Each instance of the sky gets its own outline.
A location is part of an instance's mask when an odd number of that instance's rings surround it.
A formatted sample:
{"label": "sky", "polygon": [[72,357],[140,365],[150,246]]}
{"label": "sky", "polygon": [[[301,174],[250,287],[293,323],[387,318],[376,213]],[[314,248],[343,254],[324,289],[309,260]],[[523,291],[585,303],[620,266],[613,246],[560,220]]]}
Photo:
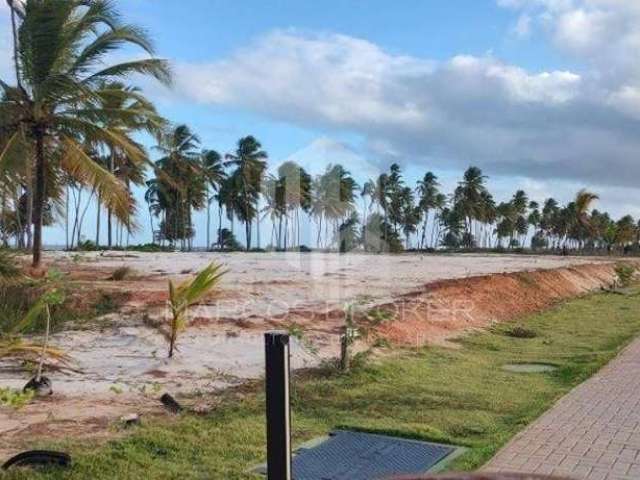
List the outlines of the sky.
{"label": "sky", "polygon": [[[285,160],[295,160],[316,174],[330,163],[343,163],[361,183],[395,162],[402,166],[411,185],[428,170],[436,172],[445,190],[451,191],[467,166],[477,164],[490,179],[488,185],[499,201],[508,199],[518,188],[524,188],[535,201],[551,196],[566,202],[583,186],[601,195],[597,207],[618,216],[628,213],[640,218],[639,193],[640,62],[635,58],[640,47],[640,2],[628,0],[378,0],[224,0],[117,0],[124,19],[146,27],[156,41],[157,56],[170,59],[176,77],[172,90],[145,80],[141,83],[148,96],[156,102],[162,114],[176,124],[186,123],[201,137],[203,148],[231,152],[238,138],[250,134],[260,139],[273,167]],[[0,2],[0,78],[11,78],[8,11]],[[130,241],[145,242],[151,239],[139,190],[140,229]],[[65,238],[61,227],[47,228],[46,239],[52,244]],[[204,245],[204,215],[196,216],[196,244]],[[85,227],[87,238],[94,238],[94,214],[90,206]]]}

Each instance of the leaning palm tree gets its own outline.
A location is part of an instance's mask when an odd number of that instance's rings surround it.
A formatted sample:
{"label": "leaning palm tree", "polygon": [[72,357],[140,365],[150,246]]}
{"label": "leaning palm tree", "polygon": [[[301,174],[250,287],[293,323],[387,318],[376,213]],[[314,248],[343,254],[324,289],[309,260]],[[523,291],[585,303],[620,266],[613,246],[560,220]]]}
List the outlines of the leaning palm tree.
{"label": "leaning palm tree", "polygon": [[32,161],[31,157],[15,157],[20,145],[29,145],[33,152],[35,183],[33,205],[33,266],[39,266],[41,260],[43,212],[49,195],[47,177],[54,168],[65,171],[81,183],[96,187],[104,203],[123,222],[129,225],[132,201],[124,185],[89,156],[83,145],[100,143],[118,146],[134,161],[143,161],[144,153],[117,128],[107,127],[113,119],[127,123],[139,113],[117,109],[111,110],[103,107],[104,98],[109,95],[134,98],[137,94],[125,90],[107,91],[103,82],[136,74],[150,75],[165,83],[170,81],[168,65],[164,60],[148,58],[109,65],[107,55],[124,46],[136,46],[153,56],[153,45],[145,33],[136,26],[124,24],[112,2],[107,0],[26,0],[18,34],[17,62],[19,66],[20,85],[14,87],[0,80],[0,88],[4,95],[0,107],[7,115],[0,116],[12,120],[0,126],[11,131],[11,139],[0,155],[0,165],[6,167],[15,162]]}
{"label": "leaning palm tree", "polygon": [[589,213],[591,209],[591,205],[599,198],[596,194],[583,189],[577,193],[573,203],[574,205],[573,213],[575,216],[573,220],[573,235],[581,247],[584,245],[584,241],[593,234],[594,229],[591,223]]}
{"label": "leaning palm tree", "polygon": [[252,135],[239,139],[235,153],[226,155],[227,161],[225,165],[235,167],[235,171],[230,176],[237,190],[239,203],[235,213],[245,223],[246,245],[247,252],[251,249],[251,224],[258,211],[258,201],[266,165],[267,154],[262,148],[261,144]]}

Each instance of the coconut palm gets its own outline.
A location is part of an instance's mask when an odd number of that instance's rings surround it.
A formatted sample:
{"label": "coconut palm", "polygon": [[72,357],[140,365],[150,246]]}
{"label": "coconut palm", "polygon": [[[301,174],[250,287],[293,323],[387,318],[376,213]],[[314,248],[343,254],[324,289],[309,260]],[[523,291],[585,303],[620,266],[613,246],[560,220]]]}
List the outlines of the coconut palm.
{"label": "coconut palm", "polygon": [[213,150],[206,150],[202,152],[201,161],[202,170],[206,178],[207,190],[207,210],[206,241],[207,249],[211,249],[210,236],[210,229],[211,217],[210,212],[211,204],[216,198],[212,192],[218,192],[226,176],[222,156],[217,152]]}
{"label": "coconut palm", "polygon": [[134,161],[143,161],[143,152],[116,128],[107,127],[114,121],[128,122],[138,114],[120,109],[110,110],[103,107],[104,99],[109,96],[135,98],[135,93],[122,90],[115,91],[104,88],[104,82],[117,78],[125,78],[132,74],[150,75],[165,83],[170,79],[167,63],[163,60],[148,58],[115,64],[107,64],[107,55],[124,46],[136,46],[153,56],[153,44],[140,28],[123,23],[112,2],[105,0],[25,0],[23,19],[18,29],[17,60],[20,81],[18,87],[12,87],[4,81],[0,81],[4,97],[0,103],[1,119],[11,118],[1,128],[11,130],[11,138],[0,155],[0,165],[7,167],[18,162],[31,161],[31,156],[23,157],[16,154],[26,144],[33,151],[35,183],[33,203],[33,266],[39,266],[41,258],[43,211],[49,195],[47,180],[50,170],[61,169],[83,184],[95,187],[107,207],[130,229],[131,199],[124,185],[88,155],[84,146],[97,144],[116,145]]}
{"label": "coconut palm", "polygon": [[437,176],[431,172],[427,172],[422,179],[417,182],[417,192],[419,196],[419,207],[422,213],[424,220],[419,248],[424,248],[426,239],[426,234],[430,212],[436,208],[436,200],[439,193],[438,187],[440,186]]}
{"label": "coconut palm", "polygon": [[[296,239],[299,246],[300,242],[300,210],[309,211],[311,204],[311,176],[304,169],[294,162],[288,160],[278,167],[278,175],[277,182],[278,186],[281,190],[279,199],[284,202],[286,226],[285,227],[285,238],[284,247],[287,248],[288,228],[289,212],[293,216],[292,229],[297,232]],[[294,238],[293,233],[290,237]]]}
{"label": "coconut palm", "polygon": [[[339,224],[347,218],[356,207],[356,192],[358,185],[349,172],[341,165],[328,165],[324,173],[316,177],[312,183],[312,194],[310,210],[311,215],[319,219],[318,242],[321,237],[323,219],[325,223],[325,238],[337,238]],[[329,237],[328,230],[330,223],[333,227],[333,234]]]}
{"label": "coconut palm", "polygon": [[[374,200],[375,190],[375,181],[369,180],[365,182],[360,193],[363,201],[363,225],[367,225],[367,216],[370,210]],[[363,234],[366,235],[366,230],[365,228]],[[369,198],[369,202],[367,204],[367,197]],[[364,242],[366,243],[366,238],[364,238]]]}
{"label": "coconut palm", "polygon": [[230,178],[238,196],[234,206],[235,214],[245,223],[246,247],[247,252],[251,249],[251,225],[258,212],[258,202],[263,178],[266,167],[267,154],[262,148],[261,144],[252,135],[239,139],[235,153],[226,155],[226,166],[234,167],[235,171],[231,173]]}
{"label": "coconut palm", "polygon": [[162,135],[159,143],[155,148],[163,155],[156,163],[156,181],[150,184],[151,192],[150,197],[157,201],[156,211],[162,211],[164,216],[160,229],[163,236],[173,244],[177,240],[181,241],[183,248],[189,246],[194,233],[192,222],[192,209],[200,209],[204,207],[207,199],[207,175],[201,162],[200,139],[185,125],[179,125],[169,130]]}
{"label": "coconut palm", "polygon": [[465,217],[465,236],[469,241],[469,247],[473,240],[473,221],[481,218],[482,214],[483,194],[486,190],[485,182],[487,177],[483,175],[481,169],[471,166],[464,173],[463,179],[458,185],[454,193],[454,203],[457,207],[458,211]]}

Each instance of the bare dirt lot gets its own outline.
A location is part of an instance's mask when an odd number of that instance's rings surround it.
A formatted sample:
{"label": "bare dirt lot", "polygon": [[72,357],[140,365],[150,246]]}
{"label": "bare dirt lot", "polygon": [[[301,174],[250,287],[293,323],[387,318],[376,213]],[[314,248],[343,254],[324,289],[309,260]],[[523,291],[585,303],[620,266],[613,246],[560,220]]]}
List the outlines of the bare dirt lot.
{"label": "bare dirt lot", "polygon": [[[554,302],[610,285],[615,276],[613,261],[600,259],[513,255],[450,255],[282,254],[149,253],[115,252],[72,254],[51,252],[45,257],[49,268],[63,272],[79,297],[97,291],[120,295],[124,300],[119,310],[80,330],[68,330],[54,335],[52,342],[72,355],[76,372],[52,374],[55,396],[17,411],[0,410],[0,453],[11,451],[28,438],[69,434],[103,434],[110,421],[125,413],[156,411],[160,392],[208,392],[260,376],[263,370],[263,331],[283,328],[303,334],[292,346],[292,367],[313,366],[337,355],[347,305],[354,305],[356,314],[367,318],[379,335],[396,344],[409,345],[442,342],[462,332],[545,308]],[[166,359],[166,341],[157,328],[166,320],[167,279],[185,279],[212,261],[222,263],[228,271],[218,292],[191,311],[189,328],[180,336],[176,358]],[[17,370],[1,369],[0,386],[22,387],[28,377]],[[132,272],[122,281],[109,280],[115,269],[126,265]]]}

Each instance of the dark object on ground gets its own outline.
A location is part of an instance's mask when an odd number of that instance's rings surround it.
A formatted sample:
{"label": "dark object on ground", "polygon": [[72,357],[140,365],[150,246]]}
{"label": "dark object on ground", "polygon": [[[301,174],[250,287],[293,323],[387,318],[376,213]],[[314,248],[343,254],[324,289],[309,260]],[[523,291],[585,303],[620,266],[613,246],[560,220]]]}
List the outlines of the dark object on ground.
{"label": "dark object on ground", "polygon": [[35,377],[29,380],[27,384],[23,387],[23,392],[34,391],[37,397],[42,397],[52,395],[53,391],[52,388],[52,384],[51,380],[47,377],[41,376],[39,380]]}
{"label": "dark object on ground", "polygon": [[517,325],[509,329],[506,333],[511,337],[518,338],[529,339],[537,337],[537,333],[532,330],[520,325]]}
{"label": "dark object on ground", "polygon": [[160,400],[165,407],[172,413],[177,414],[183,411],[183,408],[170,394],[166,393],[161,396]]}
{"label": "dark object on ground", "polygon": [[507,473],[465,473],[455,474],[456,473],[440,475],[415,477],[415,476],[394,477],[387,480],[571,480],[565,477],[553,477],[546,475],[542,476],[533,474]]}
{"label": "dark object on ground", "polygon": [[336,480],[369,480],[375,478],[394,478],[394,476],[411,474],[420,475],[426,473],[437,464],[456,451],[456,447],[446,445],[373,434],[348,431],[336,431],[325,441],[314,447],[299,449],[293,460],[293,477],[309,480],[322,480],[328,478]]}
{"label": "dark object on ground", "polygon": [[2,465],[2,469],[6,470],[12,467],[37,466],[51,466],[68,467],[71,463],[71,458],[68,454],[61,452],[41,450],[33,450],[20,453],[11,458]]}

